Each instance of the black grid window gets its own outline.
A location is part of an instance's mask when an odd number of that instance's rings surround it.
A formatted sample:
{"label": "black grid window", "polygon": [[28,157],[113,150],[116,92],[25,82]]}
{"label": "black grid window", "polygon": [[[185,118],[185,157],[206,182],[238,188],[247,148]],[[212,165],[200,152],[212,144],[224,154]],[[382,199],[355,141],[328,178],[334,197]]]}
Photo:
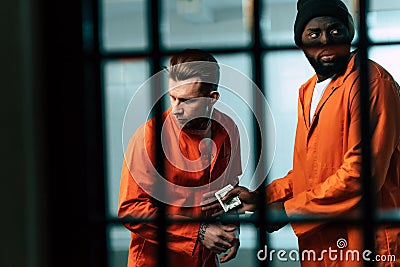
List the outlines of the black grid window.
{"label": "black grid window", "polygon": [[[90,206],[95,206],[100,202],[106,203],[106,221],[100,225],[107,233],[108,267],[122,266],[126,265],[129,233],[122,228],[121,221],[117,217],[115,200],[118,194],[120,169],[123,158],[122,144],[113,135],[120,137],[119,131],[122,127],[123,113],[137,87],[146,79],[161,70],[169,56],[185,48],[201,48],[228,62],[230,57],[239,58],[241,63],[247,64],[244,70],[261,90],[269,101],[278,101],[274,97],[274,73],[286,75],[281,73],[272,65],[277,58],[295,58],[303,61],[305,67],[308,63],[292,40],[292,24],[291,20],[279,21],[284,17],[295,17],[295,1],[243,1],[221,1],[220,7],[213,1],[121,1],[113,0],[96,1],[83,0],[83,25],[86,91],[89,95],[101,89],[101,95],[94,98],[102,106],[103,114],[90,114],[102,125],[91,125],[98,129],[103,129],[104,155],[105,191],[104,195],[94,194]],[[362,60],[361,71],[361,87],[368,86],[366,59],[370,50],[374,50],[377,55],[384,59],[388,51],[392,51],[393,55],[400,55],[400,33],[379,35],[379,24],[388,13],[392,19],[400,14],[400,5],[385,3],[381,11],[378,1],[361,0],[360,3],[346,2],[353,9],[358,8],[357,37],[353,45],[359,49]],[[399,216],[379,217],[375,210],[374,188],[370,180],[370,141],[367,136],[363,136],[363,214],[360,220],[350,221],[364,228],[364,244],[366,249],[373,250],[374,236],[373,231],[379,220],[399,222]],[[253,266],[282,266],[266,261],[256,261],[256,252],[267,244],[271,244],[271,235],[267,235],[265,225],[270,216],[265,216],[265,196],[261,193],[260,204],[259,228],[255,228],[252,222],[243,218],[241,225],[250,229],[254,242],[250,255]],[[159,216],[155,221],[159,227],[159,254],[160,266],[165,266],[166,258],[166,227],[169,221],[165,213],[165,207],[161,205]],[[368,131],[368,95],[362,95],[362,134]],[[182,4],[201,3],[208,13],[199,12],[196,18],[185,11]],[[226,25],[215,26],[215,32],[207,32],[201,25],[214,22],[227,17]],[[255,121],[252,130],[254,134],[254,147],[259,147],[262,137]],[[291,121],[296,115],[296,101],[281,114],[282,118],[291,114]],[[230,23],[243,29],[229,35],[229,28],[225,28],[227,32],[221,32],[229,23],[229,19],[233,19]],[[253,100],[255,110],[260,113],[266,107],[254,96]],[[161,122],[162,106],[155,106],[156,121]],[[281,83],[290,83],[292,72],[287,76],[279,76]],[[286,34],[282,39],[274,37],[274,28]],[[228,41],[223,41],[211,38],[226,33]],[[293,129],[294,125],[278,124],[277,128]],[[149,105],[153,100],[150,93],[142,105]],[[99,210],[93,210],[89,217],[98,219]],[[301,84],[297,82],[291,93],[297,98],[297,88]],[[285,158],[289,165],[292,155],[281,156],[278,152],[277,157]],[[261,151],[255,149],[253,156],[256,160]],[[187,31],[186,39],[179,35],[179,31]],[[101,179],[93,180],[89,183],[96,184],[102,183]],[[337,223],[349,222],[348,219],[338,219]],[[271,103],[272,107],[285,105],[278,103]],[[373,262],[369,262],[364,266],[373,266]],[[311,218],[303,218],[299,221],[307,221]],[[238,24],[238,15],[243,25]],[[368,31],[371,24],[374,31]],[[306,75],[313,72],[305,70]],[[387,36],[393,37],[389,42]],[[252,9],[245,6],[246,2]],[[250,31],[249,24],[253,25]],[[137,218],[136,223],[142,220]]]}

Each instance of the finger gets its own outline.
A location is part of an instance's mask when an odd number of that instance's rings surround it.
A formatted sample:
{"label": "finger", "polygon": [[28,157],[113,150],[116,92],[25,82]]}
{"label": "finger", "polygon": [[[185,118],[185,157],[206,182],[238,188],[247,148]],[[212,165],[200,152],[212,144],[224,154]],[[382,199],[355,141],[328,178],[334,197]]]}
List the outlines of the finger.
{"label": "finger", "polygon": [[216,217],[225,213],[224,212],[221,208],[221,210],[216,212],[212,214],[212,217]]}
{"label": "finger", "polygon": [[237,187],[233,189],[226,194],[221,200],[224,202],[234,197],[239,195],[241,189],[239,188],[241,187]]}
{"label": "finger", "polygon": [[217,202],[218,203],[210,204],[213,202],[208,203],[202,202],[204,204],[200,204],[204,207],[202,207],[202,211],[207,211],[215,209],[222,209],[221,205]]}
{"label": "finger", "polygon": [[225,252],[229,249],[222,246],[215,246],[209,249],[211,250],[211,251],[217,254],[225,253]]}
{"label": "finger", "polygon": [[207,205],[209,204],[217,201],[217,199],[214,194],[208,193],[207,193],[203,195],[203,198],[200,204],[201,205]]}
{"label": "finger", "polygon": [[223,237],[225,238],[218,238],[220,239],[216,242],[216,246],[225,250],[222,252],[225,252],[234,245],[236,241],[235,240],[234,238],[229,238],[232,240],[228,240],[230,239]]}
{"label": "finger", "polygon": [[211,192],[204,193],[203,196],[204,200],[206,198],[212,197],[215,197],[214,193],[215,195],[215,191],[211,191]]}
{"label": "finger", "polygon": [[230,247],[234,245],[235,245],[236,242],[238,242],[238,237],[234,231],[230,231],[232,232],[226,232],[221,235],[221,239],[222,239],[227,242],[229,243],[229,246],[227,247]]}
{"label": "finger", "polygon": [[235,230],[236,230],[237,226],[233,224],[228,224],[226,225],[221,225],[222,229],[227,232],[231,232]]}
{"label": "finger", "polygon": [[205,207],[209,205],[213,205],[215,204],[217,200],[209,199],[201,201],[199,205]]}
{"label": "finger", "polygon": [[236,257],[237,253],[237,249],[234,245],[234,247],[230,248],[230,250],[227,254],[223,254],[220,258],[220,263],[224,263],[227,262]]}

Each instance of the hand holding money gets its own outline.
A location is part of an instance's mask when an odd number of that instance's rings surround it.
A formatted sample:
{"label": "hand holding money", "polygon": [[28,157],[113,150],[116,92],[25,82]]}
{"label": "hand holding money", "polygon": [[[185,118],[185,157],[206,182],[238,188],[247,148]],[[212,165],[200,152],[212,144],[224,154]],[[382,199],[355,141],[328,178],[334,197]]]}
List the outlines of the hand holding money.
{"label": "hand holding money", "polygon": [[226,196],[228,192],[235,188],[231,185],[229,184],[223,188],[215,193],[215,196],[225,212],[226,212],[233,209],[238,206],[242,204],[241,203],[240,199],[236,196],[229,199],[222,200],[224,196]]}
{"label": "hand holding money", "polygon": [[[257,203],[258,196],[256,191],[250,191],[246,188],[241,186],[236,186],[231,190],[226,193],[224,197],[222,197],[221,201],[224,202],[235,197],[238,197],[241,203],[237,208],[238,213],[243,213],[246,211],[255,211]],[[220,203],[213,203],[215,204],[207,203],[202,208],[203,211],[213,211],[213,216],[217,216],[222,214],[225,212],[222,207]]]}

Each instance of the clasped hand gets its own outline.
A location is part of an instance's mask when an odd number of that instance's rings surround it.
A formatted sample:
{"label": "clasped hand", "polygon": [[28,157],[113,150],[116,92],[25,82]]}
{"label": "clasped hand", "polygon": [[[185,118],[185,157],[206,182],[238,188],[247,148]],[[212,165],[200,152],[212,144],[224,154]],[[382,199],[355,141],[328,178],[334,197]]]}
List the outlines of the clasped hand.
{"label": "clasped hand", "polygon": [[236,255],[240,244],[239,239],[239,231],[238,226],[231,224],[227,225],[219,224],[209,224],[203,223],[200,228],[199,235],[199,241],[208,249],[212,251],[217,254],[226,253],[229,249],[229,253],[223,254],[220,258],[220,263],[226,262],[234,258]]}

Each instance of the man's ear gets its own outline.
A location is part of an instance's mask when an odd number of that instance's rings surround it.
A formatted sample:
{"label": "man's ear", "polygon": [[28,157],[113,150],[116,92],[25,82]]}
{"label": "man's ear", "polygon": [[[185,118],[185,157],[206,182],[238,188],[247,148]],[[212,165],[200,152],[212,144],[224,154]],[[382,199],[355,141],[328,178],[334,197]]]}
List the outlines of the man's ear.
{"label": "man's ear", "polygon": [[209,95],[212,99],[211,104],[215,104],[218,100],[220,96],[220,95],[218,91],[211,91],[209,94]]}

